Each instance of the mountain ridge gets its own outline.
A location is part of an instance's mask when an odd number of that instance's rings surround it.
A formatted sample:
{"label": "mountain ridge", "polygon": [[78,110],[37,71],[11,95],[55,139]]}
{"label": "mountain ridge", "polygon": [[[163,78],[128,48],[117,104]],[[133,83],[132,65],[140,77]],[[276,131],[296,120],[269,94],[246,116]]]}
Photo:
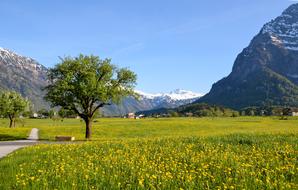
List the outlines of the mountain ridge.
{"label": "mountain ridge", "polygon": [[298,106],[298,19],[298,4],[293,4],[278,17],[264,25],[258,34],[253,38],[248,47],[244,48],[242,52],[237,56],[230,74],[214,84],[209,92],[196,102],[203,102],[221,105],[235,109],[239,109],[250,106],[278,105],[287,106]]}
{"label": "mountain ridge", "polygon": [[[154,109],[167,108],[172,108],[179,107],[179,106],[191,103],[195,101],[201,97],[201,94],[190,91],[178,89],[175,90],[169,93],[160,93],[152,94],[141,92],[143,91],[136,90],[136,94],[137,93],[140,95],[139,100],[137,100],[131,97],[125,98],[123,102],[119,105],[114,105],[108,106],[102,109],[103,113],[108,113],[108,115],[124,115],[130,112],[136,112]],[[131,107],[128,110],[127,107]]]}
{"label": "mountain ridge", "polygon": [[4,48],[0,48],[0,89],[5,90],[11,90],[19,92],[23,97],[28,98],[32,102],[32,106],[34,110],[36,110],[49,107],[49,104],[43,101],[43,97],[44,93],[42,90],[43,87],[47,85],[47,76],[46,74],[47,68],[37,62],[33,59],[28,57],[22,56],[14,52]]}

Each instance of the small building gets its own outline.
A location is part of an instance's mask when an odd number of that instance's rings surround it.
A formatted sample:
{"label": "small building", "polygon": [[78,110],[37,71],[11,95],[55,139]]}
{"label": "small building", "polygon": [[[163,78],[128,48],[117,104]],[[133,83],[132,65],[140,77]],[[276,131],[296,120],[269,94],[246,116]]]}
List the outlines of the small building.
{"label": "small building", "polygon": [[143,114],[138,115],[139,118],[144,118],[146,116]]}
{"label": "small building", "polygon": [[298,116],[298,108],[294,107],[295,108],[284,108],[282,111],[284,116]]}
{"label": "small building", "polygon": [[184,114],[186,115],[184,116],[189,117],[193,117],[193,113],[189,112]]}
{"label": "small building", "polygon": [[126,116],[126,118],[133,119],[135,118],[135,113],[128,113]]}

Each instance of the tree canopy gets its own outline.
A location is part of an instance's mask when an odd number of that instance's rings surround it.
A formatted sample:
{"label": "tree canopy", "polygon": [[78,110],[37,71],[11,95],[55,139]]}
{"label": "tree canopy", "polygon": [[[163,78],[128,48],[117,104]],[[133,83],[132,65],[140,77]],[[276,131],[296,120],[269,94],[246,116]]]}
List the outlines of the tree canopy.
{"label": "tree canopy", "polygon": [[86,138],[90,138],[91,122],[96,111],[102,107],[114,103],[119,103],[123,97],[135,95],[134,89],[136,82],[136,74],[126,68],[119,68],[112,64],[110,59],[101,60],[99,57],[91,55],[90,56],[80,55],[77,57],[69,57],[61,58],[61,62],[51,69],[50,69],[48,74],[49,80],[49,85],[45,88],[46,92],[45,99],[51,102],[52,106],[60,106],[65,109],[73,110],[77,114],[86,122]]}
{"label": "tree canopy", "polygon": [[5,91],[7,92],[2,92],[0,95],[0,115],[7,117],[10,119],[10,123],[9,127],[11,127],[15,126],[15,120],[21,113],[25,111],[29,104],[28,100],[24,99],[19,93],[12,91]]}

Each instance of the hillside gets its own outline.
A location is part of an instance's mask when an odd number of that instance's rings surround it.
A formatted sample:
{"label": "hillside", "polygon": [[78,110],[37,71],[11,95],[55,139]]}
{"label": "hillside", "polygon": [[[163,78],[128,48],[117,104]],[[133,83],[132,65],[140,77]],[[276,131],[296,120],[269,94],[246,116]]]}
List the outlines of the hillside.
{"label": "hillside", "polygon": [[46,71],[47,73],[47,68],[40,64],[38,62],[31,58],[19,55],[11,51],[6,49],[0,48],[0,89],[5,90],[13,90],[18,92],[22,94],[22,96],[28,98],[32,103],[33,109],[36,110],[43,108],[48,108],[50,105],[43,100],[44,93],[42,89],[47,83],[47,79]]}
{"label": "hillside", "polygon": [[213,85],[211,91],[196,102],[203,102],[227,106],[235,109],[239,109],[250,106],[278,105],[285,106],[298,106],[298,20],[298,4],[294,4],[284,11],[281,16],[264,25],[260,32],[253,39],[247,48],[244,49],[237,57],[230,75],[224,78]]}

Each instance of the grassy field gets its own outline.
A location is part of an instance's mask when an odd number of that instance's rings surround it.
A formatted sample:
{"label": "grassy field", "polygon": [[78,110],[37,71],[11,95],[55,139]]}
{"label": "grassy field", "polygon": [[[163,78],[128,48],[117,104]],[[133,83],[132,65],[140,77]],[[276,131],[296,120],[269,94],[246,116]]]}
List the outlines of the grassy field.
{"label": "grassy field", "polygon": [[5,119],[0,119],[0,141],[18,140],[26,139],[29,134],[31,130],[31,127],[27,126],[21,126],[25,123],[20,123],[18,124],[22,127],[11,128],[7,127],[9,126],[9,120]]}
{"label": "grassy field", "polygon": [[[288,120],[279,120],[279,118],[253,117],[241,117],[237,118],[180,118],[135,120],[121,119],[99,119],[93,123],[93,139],[90,143],[81,141],[77,144],[61,145],[39,145],[22,149],[0,160],[0,189],[298,189],[298,121],[295,117]],[[25,126],[16,129],[24,129],[36,127],[40,129],[41,138],[51,140],[57,135],[71,135],[80,140],[84,140],[84,123],[79,120],[69,119],[60,122],[49,120],[26,120]],[[1,124],[0,129],[6,129]]]}
{"label": "grassy field", "polygon": [[[281,120],[277,117],[240,117],[236,118],[176,118],[154,119],[133,120],[127,119],[98,119],[93,122],[92,135],[92,140],[103,140],[137,138],[146,138],[177,137],[186,137],[195,136],[199,137],[206,136],[214,136],[231,134],[235,133],[252,134],[263,134],[298,133],[298,118],[290,118],[287,120]],[[6,120],[0,120],[0,130],[6,131],[13,136],[15,131],[30,128],[40,128],[40,138],[44,140],[54,140],[55,136],[60,135],[69,135],[73,136],[78,140],[84,140],[85,125],[83,121],[76,119],[64,119],[63,122],[59,121],[54,121],[50,119],[26,119],[23,123],[26,127],[17,127],[16,129],[6,130],[8,125]]]}

